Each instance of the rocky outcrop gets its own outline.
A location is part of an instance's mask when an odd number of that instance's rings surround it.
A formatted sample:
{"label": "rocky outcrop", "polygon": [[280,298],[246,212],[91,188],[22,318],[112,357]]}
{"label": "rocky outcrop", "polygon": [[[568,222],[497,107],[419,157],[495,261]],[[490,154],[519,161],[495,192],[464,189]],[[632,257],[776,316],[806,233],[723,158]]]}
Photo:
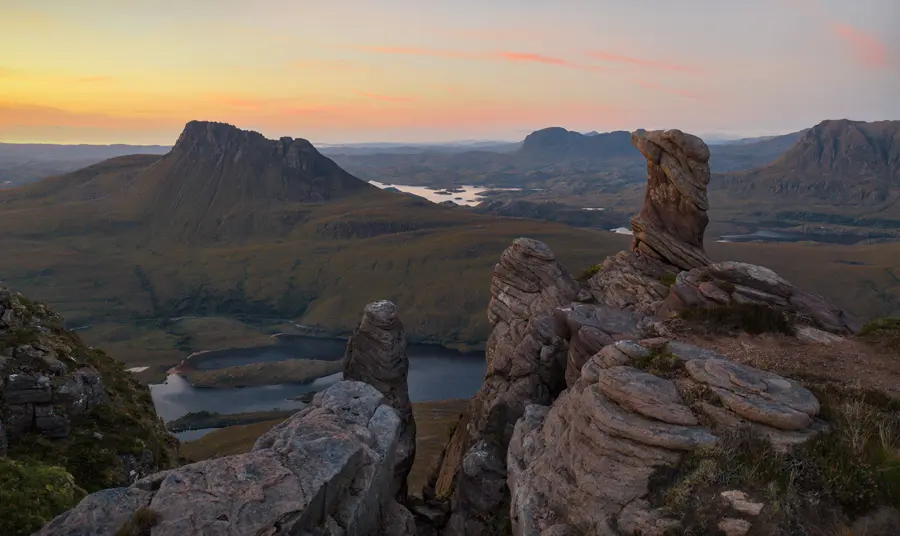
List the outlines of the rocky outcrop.
{"label": "rocky outcrop", "polygon": [[414,535],[416,526],[411,514],[394,500],[394,461],[403,448],[399,445],[403,424],[385,396],[368,384],[352,381],[341,381],[315,396],[311,404],[258,439],[251,452],[196,463],[150,476],[126,488],[108,489],[88,496],[75,508],[53,520],[37,534],[43,536],[111,536],[131,518],[149,510],[154,519],[153,536],[276,534],[309,535]]}
{"label": "rocky outcrop", "polygon": [[394,493],[402,503],[407,495],[407,478],[415,458],[416,428],[408,392],[408,375],[409,363],[406,351],[406,340],[403,325],[395,305],[388,301],[376,301],[365,306],[362,320],[348,341],[344,359],[344,379],[364,382],[374,387],[384,395],[387,404],[394,408],[400,418],[401,427],[394,467]]}
{"label": "rocky outcrop", "polygon": [[647,160],[648,181],[643,205],[640,213],[631,219],[634,241],[631,249],[605,259],[600,269],[589,281],[589,288],[597,302],[616,308],[630,310],[646,315],[651,315],[668,294],[668,286],[663,281],[681,271],[704,266],[709,263],[703,245],[703,238],[708,219],[707,186],[709,182],[709,149],[701,139],[677,130],[660,131],[637,131],[632,134],[632,142]]}
{"label": "rocky outcrop", "polygon": [[491,516],[505,515],[506,485],[505,454],[515,423],[530,403],[549,404],[563,388],[567,348],[566,341],[556,334],[555,310],[572,302],[578,294],[578,285],[557,261],[551,250],[544,243],[520,237],[503,254],[494,269],[488,317],[494,328],[486,347],[487,368],[483,386],[470,403],[467,425],[456,429],[437,471],[440,476],[432,480],[445,481],[452,475],[452,490],[439,490],[436,495],[452,494],[453,513],[444,532],[448,535],[483,535]]}
{"label": "rocky outcrop", "polygon": [[858,323],[844,312],[823,298],[800,290],[771,270],[764,267],[738,262],[721,262],[679,273],[665,300],[657,311],[661,316],[687,308],[724,306],[732,304],[759,304],[784,312],[797,324],[812,326],[828,332],[841,335],[855,333],[859,328]]}
{"label": "rocky outcrop", "polygon": [[[516,536],[553,534],[630,535],[653,536],[680,532],[680,521],[650,503],[651,477],[662,467],[676,467],[684,453],[716,444],[718,434],[738,426],[750,426],[783,448],[807,440],[825,427],[817,417],[820,404],[814,395],[794,381],[733,362],[724,356],[696,347],[675,342],[651,341],[641,344],[631,341],[622,341],[606,346],[585,365],[578,380],[550,406],[530,405],[516,426],[507,457],[513,532]],[[726,525],[743,526],[744,520],[722,520]]]}
{"label": "rocky outcrop", "polygon": [[648,181],[644,204],[639,214],[630,220],[634,236],[633,250],[645,255],[658,258],[668,264],[684,270],[706,265],[709,261],[703,247],[704,234],[708,221],[707,213],[709,206],[707,195],[710,173],[708,162],[710,155],[708,147],[700,138],[677,130],[659,131],[637,131],[632,134],[632,143],[647,160]]}
{"label": "rocky outcrop", "polygon": [[[154,410],[148,389],[132,378],[122,365],[98,350],[85,346],[75,334],[63,329],[61,318],[45,306],[0,286],[0,456],[25,457],[55,465],[64,465],[74,476],[77,484],[89,490],[110,486],[127,484],[155,470],[170,467],[176,457],[176,441],[167,432]],[[32,447],[36,440],[44,446],[39,449]]]}

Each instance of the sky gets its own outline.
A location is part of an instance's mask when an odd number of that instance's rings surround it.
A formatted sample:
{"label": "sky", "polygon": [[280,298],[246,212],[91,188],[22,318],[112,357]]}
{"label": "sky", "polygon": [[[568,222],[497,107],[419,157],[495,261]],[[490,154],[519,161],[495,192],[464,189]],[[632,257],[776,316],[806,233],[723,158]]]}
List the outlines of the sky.
{"label": "sky", "polygon": [[189,0],[0,0],[0,142],[172,144],[188,120],[220,120],[273,137],[302,137],[318,143],[516,140],[541,127],[562,126],[576,131],[676,128],[706,136],[754,136],[796,131],[825,119],[900,120],[900,0],[387,0]]}

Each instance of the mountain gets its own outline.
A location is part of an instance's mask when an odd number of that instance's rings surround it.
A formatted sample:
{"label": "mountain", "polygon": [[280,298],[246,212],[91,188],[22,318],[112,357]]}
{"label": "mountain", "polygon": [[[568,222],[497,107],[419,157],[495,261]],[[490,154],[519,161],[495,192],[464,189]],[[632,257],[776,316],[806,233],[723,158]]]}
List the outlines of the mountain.
{"label": "mountain", "polygon": [[713,180],[712,189],[723,206],[739,207],[749,202],[755,203],[764,202],[767,211],[785,220],[827,224],[860,225],[900,229],[900,121],[865,122],[842,119],[824,121],[809,130],[786,152],[768,165],[745,171],[718,175]]}
{"label": "mountain", "polygon": [[600,162],[611,159],[624,158],[639,162],[640,158],[635,157],[635,151],[631,143],[631,133],[623,131],[618,131],[600,134],[596,133],[586,135],[559,127],[550,127],[530,133],[524,140],[518,154],[529,158],[551,163],[558,163],[570,160],[580,160]]}
{"label": "mountain", "polygon": [[726,172],[750,169],[772,162],[791,148],[809,129],[782,135],[757,138],[747,138],[710,146],[711,156],[710,164],[715,172]]}
{"label": "mountain", "polygon": [[[376,189],[354,178],[303,140],[273,140],[223,124],[190,123],[169,154],[117,157],[75,172],[0,192],[0,252],[0,281],[52,305],[85,340],[133,366],[150,366],[157,375],[179,362],[186,352],[252,344],[275,332],[297,332],[296,323],[329,335],[348,334],[366,302],[387,298],[403,308],[410,340],[455,345],[482,345],[489,333],[486,278],[503,249],[516,237],[529,236],[552,243],[561,261],[576,274],[628,244],[631,237],[533,220],[482,215],[468,210],[444,207],[416,197]],[[897,284],[882,267],[895,265],[895,251],[888,246],[851,249],[833,247],[809,248],[793,245],[713,244],[710,253],[752,262],[761,259],[789,277],[804,277],[813,291],[830,293],[839,304],[863,316],[899,311]],[[514,213],[543,214],[544,206],[509,207]],[[597,182],[584,181],[585,196],[600,190]],[[563,181],[564,171],[553,171],[555,180]]]}
{"label": "mountain", "polygon": [[169,147],[153,145],[65,145],[43,144],[20,144],[0,143],[0,188],[9,188],[46,177],[70,172],[114,157],[137,154],[164,154],[169,151]]}

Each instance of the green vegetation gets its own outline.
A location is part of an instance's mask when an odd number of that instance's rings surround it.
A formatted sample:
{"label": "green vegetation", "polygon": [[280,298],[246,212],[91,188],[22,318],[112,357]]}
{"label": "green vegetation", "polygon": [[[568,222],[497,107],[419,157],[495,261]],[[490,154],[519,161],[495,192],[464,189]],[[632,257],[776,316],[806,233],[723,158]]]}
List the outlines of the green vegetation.
{"label": "green vegetation", "polygon": [[602,264],[593,264],[583,271],[577,278],[577,280],[582,281],[586,281],[588,280],[602,269]]}
{"label": "green vegetation", "polygon": [[770,442],[756,435],[748,428],[725,433],[715,447],[699,450],[687,455],[659,498],[660,502],[677,514],[686,515],[691,533],[700,533],[718,518],[716,496],[721,491],[737,489],[746,492],[754,499],[765,504],[762,518],[780,533],[796,533],[801,529],[829,530],[885,505],[894,506],[900,504],[900,403],[877,392],[852,390],[821,383],[810,386],[822,402],[822,416],[831,426],[830,430],[805,444],[786,452],[773,448]]}
{"label": "green vegetation", "polygon": [[343,370],[343,360],[332,361],[299,359],[289,359],[289,360],[254,363],[245,365],[206,370],[189,370],[183,374],[193,386],[204,388],[231,388],[288,383],[307,383],[321,377],[337,373]]}
{"label": "green vegetation", "polygon": [[73,507],[83,498],[85,492],[76,485],[73,477],[65,469],[36,462],[18,461],[7,458],[0,458],[0,534],[7,536],[26,536],[36,531],[56,516]]}
{"label": "green vegetation", "polygon": [[666,378],[671,378],[675,376],[678,370],[682,368],[682,362],[673,354],[664,349],[652,349],[648,355],[639,359],[633,361],[634,367],[655,375]]}
{"label": "green vegetation", "polygon": [[202,411],[189,413],[167,423],[166,428],[173,433],[189,430],[212,428],[221,428],[239,425],[251,424],[265,421],[282,420],[293,414],[296,410],[274,410],[228,414],[221,414],[216,412]]}
{"label": "green vegetation", "polygon": [[684,309],[679,315],[681,319],[699,324],[711,333],[726,334],[743,331],[750,334],[777,333],[793,335],[795,331],[793,325],[785,313],[765,305],[752,303],[748,304],[730,303],[732,304],[710,307]]}
{"label": "green vegetation", "polygon": [[130,519],[116,531],[115,536],[150,536],[152,529],[158,522],[159,515],[153,510],[147,507],[143,507],[135,511]]}
{"label": "green vegetation", "polygon": [[889,317],[874,320],[867,323],[861,329],[859,335],[865,339],[882,344],[891,350],[900,352],[900,317]]}
{"label": "green vegetation", "polygon": [[673,273],[666,273],[659,277],[659,282],[665,286],[670,287],[676,283],[677,274]]}

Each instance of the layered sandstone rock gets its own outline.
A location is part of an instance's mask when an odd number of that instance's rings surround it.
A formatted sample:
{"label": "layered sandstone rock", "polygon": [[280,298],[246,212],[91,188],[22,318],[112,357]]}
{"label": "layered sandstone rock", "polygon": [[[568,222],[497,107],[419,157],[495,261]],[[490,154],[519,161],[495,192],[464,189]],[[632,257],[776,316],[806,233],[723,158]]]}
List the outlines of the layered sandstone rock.
{"label": "layered sandstone rock", "polygon": [[605,259],[600,270],[589,282],[591,292],[598,303],[643,314],[652,314],[668,293],[668,286],[661,281],[680,271],[704,266],[709,263],[703,245],[703,238],[708,219],[709,149],[701,139],[677,130],[660,131],[637,131],[632,134],[632,142],[647,160],[648,180],[644,203],[639,214],[631,219],[634,241],[631,249]]}
{"label": "layered sandstone rock", "polygon": [[311,404],[260,438],[249,453],[200,462],[152,475],[127,488],[109,489],[89,495],[75,508],[54,519],[37,534],[43,536],[111,536],[139,510],[148,509],[155,513],[154,536],[277,534],[308,535],[414,535],[415,525],[411,514],[394,500],[394,462],[403,449],[399,443],[404,424],[383,394],[370,385],[353,381],[341,381],[315,396]]}
{"label": "layered sandstone rock", "polygon": [[739,262],[721,262],[679,273],[664,302],[659,305],[658,314],[663,315],[694,307],[711,307],[735,304],[756,304],[768,306],[788,314],[794,322],[841,335],[855,333],[859,328],[857,322],[846,313],[823,298],[800,290],[768,268]]}
{"label": "layered sandstone rock", "polygon": [[[488,317],[494,328],[486,347],[487,368],[484,384],[470,404],[467,425],[456,429],[439,467],[437,481],[442,482],[444,489],[431,491],[438,495],[452,494],[453,511],[444,534],[457,536],[484,534],[488,520],[495,515],[505,516],[505,505],[508,495],[506,484],[506,451],[515,423],[529,404],[549,404],[564,387],[567,347],[566,340],[556,333],[555,309],[572,303],[579,291],[578,285],[557,261],[551,250],[544,243],[520,237],[502,254],[500,262],[494,268]],[[448,479],[452,482],[452,490],[445,487]]]}
{"label": "layered sandstone rock", "polygon": [[[684,454],[699,447],[715,445],[719,433],[740,425],[752,427],[782,447],[808,440],[825,426],[818,418],[819,402],[812,393],[791,380],[730,361],[727,357],[700,348],[673,342],[658,344],[654,351],[632,341],[621,341],[604,348],[585,365],[578,380],[549,407],[531,404],[516,426],[507,457],[513,530],[517,536],[550,534],[635,535],[649,536],[678,533],[680,522],[649,503],[650,478],[660,467],[677,465]],[[672,372],[661,377],[635,367],[655,356],[665,355]],[[714,422],[712,430],[700,422]]]}
{"label": "layered sandstone rock", "polygon": [[710,178],[709,161],[710,154],[707,146],[700,138],[677,130],[659,131],[637,131],[632,134],[632,143],[647,160],[648,181],[644,204],[639,214],[631,219],[634,238],[633,250],[652,257],[656,257],[666,263],[681,269],[688,269],[703,266],[709,263],[703,247],[704,232],[708,222],[707,212],[709,208],[707,189]]}
{"label": "layered sandstone rock", "polygon": [[388,301],[376,301],[365,306],[362,320],[348,341],[344,359],[344,379],[364,382],[374,387],[385,396],[387,403],[397,411],[401,421],[399,448],[395,458],[394,483],[398,499],[404,501],[407,494],[407,478],[414,461],[416,428],[408,392],[408,375],[409,363],[406,351],[406,340],[403,325],[395,305]]}

